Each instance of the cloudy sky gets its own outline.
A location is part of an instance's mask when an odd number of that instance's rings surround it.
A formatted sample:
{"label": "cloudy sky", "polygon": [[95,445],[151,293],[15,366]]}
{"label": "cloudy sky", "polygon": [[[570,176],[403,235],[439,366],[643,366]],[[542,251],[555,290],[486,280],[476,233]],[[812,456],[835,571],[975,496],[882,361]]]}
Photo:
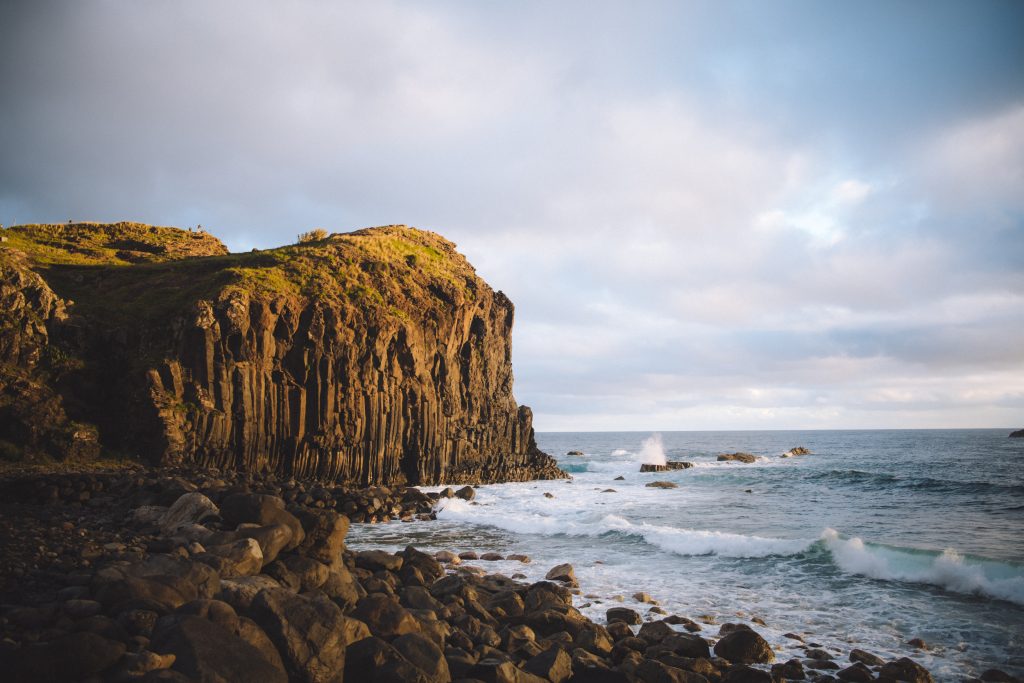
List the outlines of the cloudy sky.
{"label": "cloudy sky", "polygon": [[486,279],[517,303],[514,355],[517,397],[534,408],[538,429],[740,429],[1024,426],[1024,3],[1012,1],[752,2],[215,2],[81,0],[0,4],[0,223],[128,219],[182,226],[202,224],[236,250],[281,245],[314,225],[337,231],[400,222],[437,231],[456,242]]}

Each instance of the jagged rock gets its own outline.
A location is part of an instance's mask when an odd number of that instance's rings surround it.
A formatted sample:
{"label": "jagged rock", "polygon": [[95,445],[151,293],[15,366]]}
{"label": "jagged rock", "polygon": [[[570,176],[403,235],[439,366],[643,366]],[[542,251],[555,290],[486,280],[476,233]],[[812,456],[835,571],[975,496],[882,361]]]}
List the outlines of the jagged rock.
{"label": "jagged rock", "polygon": [[419,623],[408,610],[404,608],[396,598],[380,594],[371,594],[359,600],[352,616],[366,624],[373,635],[389,640],[401,635],[418,632],[422,629]]}
{"label": "jagged rock", "polygon": [[356,553],[355,563],[357,567],[373,572],[381,570],[392,571],[396,571],[400,570],[403,564],[403,559],[401,556],[379,550],[367,550]]}
{"label": "jagged rock", "polygon": [[330,565],[339,562],[341,552],[344,548],[344,541],[349,529],[349,522],[348,518],[334,511],[311,508],[301,508],[295,513],[305,532],[305,538],[297,547],[298,552]]}
{"label": "jagged rock", "polygon": [[810,454],[811,452],[810,450],[804,447],[795,447],[781,454],[781,458],[786,458]]}
{"label": "jagged rock", "polygon": [[658,472],[688,469],[694,466],[692,462],[678,461],[669,461],[664,464],[650,464],[646,463],[641,465],[640,472]]}
{"label": "jagged rock", "polygon": [[255,575],[259,573],[264,563],[264,558],[259,544],[253,538],[245,538],[230,544],[209,546],[206,553],[202,553],[196,558],[215,568],[220,576],[226,579]]}
{"label": "jagged rock", "polygon": [[577,581],[574,570],[571,564],[566,563],[558,565],[549,570],[544,579],[558,581],[572,585],[577,585]]}
{"label": "jagged rock", "polygon": [[428,683],[450,683],[451,675],[443,653],[436,645],[423,635],[413,633],[398,636],[390,643],[404,658],[426,674]]}
{"label": "jagged rock", "polygon": [[523,666],[523,670],[553,683],[562,683],[572,676],[572,659],[561,647],[551,647],[526,661]]}

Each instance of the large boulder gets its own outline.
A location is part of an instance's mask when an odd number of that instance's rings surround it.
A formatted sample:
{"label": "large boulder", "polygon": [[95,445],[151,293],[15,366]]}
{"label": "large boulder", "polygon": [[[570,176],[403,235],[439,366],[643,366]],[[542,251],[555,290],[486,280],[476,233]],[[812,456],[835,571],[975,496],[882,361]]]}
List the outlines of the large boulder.
{"label": "large boulder", "polygon": [[161,531],[165,534],[171,534],[181,527],[196,524],[201,524],[204,520],[219,517],[219,509],[212,501],[200,492],[194,491],[180,496],[164,513],[160,520]]}
{"label": "large boulder", "polygon": [[449,683],[451,676],[444,654],[431,640],[420,634],[410,633],[395,638],[391,644],[404,658],[426,674],[429,683]]}
{"label": "large boulder", "polygon": [[339,608],[325,596],[309,597],[298,595],[284,589],[266,589],[257,594],[251,605],[250,616],[266,633],[281,655],[291,680],[312,683],[342,680],[347,644],[371,635],[366,625],[344,616]]}
{"label": "large boulder", "polygon": [[908,658],[904,657],[897,660],[891,661],[882,666],[879,672],[880,678],[886,678],[909,683],[933,683],[934,680],[930,673],[922,666],[916,662]]}
{"label": "large boulder", "polygon": [[629,625],[638,625],[642,623],[642,618],[638,611],[625,607],[612,607],[606,611],[606,619],[607,623],[611,623],[617,621],[625,623]]}
{"label": "large boulder", "polygon": [[175,655],[173,669],[194,680],[204,683],[232,683],[236,681],[265,681],[269,683],[287,683],[288,678],[284,670],[267,659],[266,654],[224,626],[201,616],[189,615],[175,615],[159,621],[150,646],[154,652]]}
{"label": "large boulder", "polygon": [[715,644],[714,651],[716,655],[735,663],[748,664],[755,664],[772,663],[775,659],[774,653],[765,639],[751,629],[737,629],[725,635]]}
{"label": "large boulder", "polygon": [[305,539],[295,548],[299,553],[329,565],[340,563],[341,553],[344,549],[344,542],[350,525],[348,517],[330,510],[303,507],[293,509],[294,514],[300,522],[305,532]]}
{"label": "large boulder", "polygon": [[285,550],[293,550],[304,541],[305,533],[302,525],[296,517],[284,509],[284,500],[278,497],[264,494],[242,493],[233,493],[221,500],[220,509],[223,521],[235,526],[246,523],[262,526],[277,524],[285,524],[292,532],[292,538],[285,547]]}
{"label": "large boulder", "polygon": [[556,566],[549,570],[545,576],[545,580],[557,581],[571,585],[578,585],[573,566],[571,564],[565,563]]}
{"label": "large boulder", "polygon": [[420,631],[420,626],[418,621],[406,608],[402,607],[396,597],[375,593],[362,598],[351,615],[366,624],[372,634],[386,640],[390,640],[399,636]]}
{"label": "large boulder", "polygon": [[572,676],[572,659],[561,647],[553,646],[524,662],[523,670],[553,683],[562,683]]}
{"label": "large boulder", "polygon": [[259,543],[254,538],[244,538],[232,543],[206,547],[207,553],[198,555],[197,559],[215,568],[221,577],[227,579],[254,575],[259,573],[264,563],[264,557]]}

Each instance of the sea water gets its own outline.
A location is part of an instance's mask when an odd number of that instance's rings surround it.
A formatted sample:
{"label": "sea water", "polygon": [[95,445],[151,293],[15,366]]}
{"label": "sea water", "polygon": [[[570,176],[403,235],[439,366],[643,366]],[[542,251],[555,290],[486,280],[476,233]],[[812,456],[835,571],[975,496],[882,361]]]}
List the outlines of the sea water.
{"label": "sea water", "polygon": [[[553,564],[572,562],[583,591],[575,604],[601,624],[608,607],[624,604],[644,612],[649,608],[630,598],[639,591],[650,593],[668,612],[719,624],[761,618],[765,625],[754,625],[776,648],[779,661],[802,653],[784,633],[795,633],[844,657],[855,646],[888,658],[908,655],[931,670],[938,680],[958,680],[992,667],[1024,675],[1024,439],[1007,439],[1008,430],[889,430],[883,431],[588,433],[538,433],[539,447],[557,458],[573,480],[480,486],[475,501],[445,500],[435,522],[356,525],[350,534],[351,547],[403,547],[409,543],[426,550],[526,553],[533,562],[477,562],[487,570],[539,580]],[[692,461],[691,469],[640,474],[641,462]],[[719,462],[716,455],[738,451],[756,455],[755,463]],[[813,454],[787,458],[779,456],[797,445],[809,448]],[[661,489],[644,486],[653,481],[672,481],[678,488]],[[919,651],[906,643],[922,637],[930,649]],[[718,626],[704,625],[704,635],[717,635]]]}

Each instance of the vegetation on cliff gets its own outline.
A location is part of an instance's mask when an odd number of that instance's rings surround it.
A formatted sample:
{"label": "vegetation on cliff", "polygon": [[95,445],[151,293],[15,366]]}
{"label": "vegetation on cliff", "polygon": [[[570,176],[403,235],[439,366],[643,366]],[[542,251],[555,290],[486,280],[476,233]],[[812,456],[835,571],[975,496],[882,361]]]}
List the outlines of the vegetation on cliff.
{"label": "vegetation on cliff", "polygon": [[[367,483],[489,480],[559,475],[557,467],[534,447],[529,409],[517,407],[511,393],[511,302],[477,277],[471,265],[440,235],[399,225],[317,237],[275,249],[231,255],[211,234],[129,223],[79,224],[18,226],[7,230],[0,253],[9,290],[19,278],[33,277],[68,314],[44,322],[40,356],[62,358],[43,379],[75,420],[96,425],[102,446],[158,463],[185,462],[251,470],[270,470]],[[0,338],[14,340],[31,320],[42,320],[39,308],[24,302],[0,326]],[[40,366],[7,359],[4,377],[42,372]]]}

